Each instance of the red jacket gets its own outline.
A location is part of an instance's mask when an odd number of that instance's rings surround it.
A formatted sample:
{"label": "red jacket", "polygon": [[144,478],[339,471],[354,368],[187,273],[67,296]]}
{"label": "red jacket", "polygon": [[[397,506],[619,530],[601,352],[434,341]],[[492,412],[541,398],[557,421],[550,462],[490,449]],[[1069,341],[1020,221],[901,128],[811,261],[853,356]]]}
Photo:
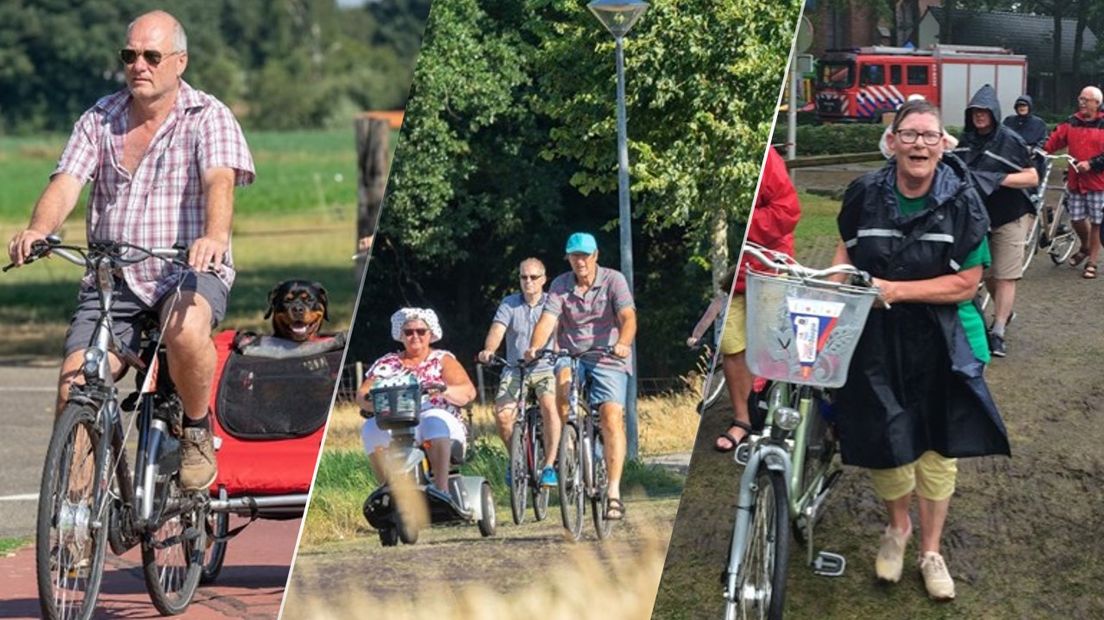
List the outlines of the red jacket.
{"label": "red jacket", "polygon": [[1068,146],[1068,153],[1079,161],[1089,161],[1092,169],[1088,172],[1070,173],[1068,180],[1069,190],[1074,193],[1083,193],[1104,191],[1104,111],[1099,111],[1093,119],[1086,119],[1076,114],[1060,124],[1050,136],[1043,148],[1048,152],[1053,152]]}
{"label": "red jacket", "polygon": [[[792,256],[794,251],[794,231],[800,218],[800,207],[795,189],[790,179],[784,162],[774,148],[769,148],[755,205],[750,217],[746,240],[776,251],[780,251]],[[736,292],[742,294],[746,289],[746,269],[749,264],[754,268],[765,272],[765,267],[749,256],[741,256],[741,265],[735,287]]]}

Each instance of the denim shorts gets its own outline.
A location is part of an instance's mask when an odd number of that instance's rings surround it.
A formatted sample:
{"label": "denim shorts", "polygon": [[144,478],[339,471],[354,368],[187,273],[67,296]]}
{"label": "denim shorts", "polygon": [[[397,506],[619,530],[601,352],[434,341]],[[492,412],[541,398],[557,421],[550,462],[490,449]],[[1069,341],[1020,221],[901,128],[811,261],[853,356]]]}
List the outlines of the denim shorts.
{"label": "denim shorts", "polygon": [[[581,385],[590,377],[589,402],[590,406],[595,407],[608,402],[615,403],[624,407],[627,397],[628,374],[622,370],[599,365],[593,361],[580,360],[578,367],[581,374],[580,379]],[[556,363],[557,376],[563,368],[570,368],[570,361],[565,358]]]}
{"label": "denim shorts", "polygon": [[[112,324],[114,333],[124,345],[136,353],[141,345],[142,326],[151,321],[156,325],[162,307],[175,296],[175,288],[171,289],[151,307],[144,302],[121,280],[115,280],[115,295],[112,306]],[[66,357],[89,346],[100,315],[99,291],[94,288],[82,288],[78,295],[78,304],[67,332],[64,351]],[[207,301],[212,311],[212,329],[225,317],[229,291],[224,283],[213,273],[203,273],[187,272],[180,290],[195,292]]]}

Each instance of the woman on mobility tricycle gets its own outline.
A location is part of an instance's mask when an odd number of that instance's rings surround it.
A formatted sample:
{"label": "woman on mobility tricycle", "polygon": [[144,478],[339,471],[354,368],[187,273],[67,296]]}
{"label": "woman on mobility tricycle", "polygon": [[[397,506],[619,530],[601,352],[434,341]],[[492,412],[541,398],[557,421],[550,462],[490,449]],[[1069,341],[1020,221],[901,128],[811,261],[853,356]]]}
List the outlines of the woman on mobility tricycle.
{"label": "woman on mobility tricycle", "polygon": [[[420,505],[404,505],[405,497],[427,502],[430,523],[460,521],[477,522],[483,536],[493,535],[495,528],[494,502],[489,483],[479,476],[462,476],[452,468],[462,463],[466,444],[466,432],[459,410],[475,398],[475,389],[466,372],[450,352],[429,346],[442,338],[442,331],[436,313],[431,309],[403,308],[391,316],[391,338],[404,344],[404,351],[386,354],[371,366],[357,394],[357,401],[367,419],[362,429],[362,440],[376,477],[383,484],[367,498],[364,507],[365,517],[378,531],[384,546],[394,546],[399,539],[408,544],[416,542],[421,519],[417,517]],[[404,485],[415,493],[403,493]]]}

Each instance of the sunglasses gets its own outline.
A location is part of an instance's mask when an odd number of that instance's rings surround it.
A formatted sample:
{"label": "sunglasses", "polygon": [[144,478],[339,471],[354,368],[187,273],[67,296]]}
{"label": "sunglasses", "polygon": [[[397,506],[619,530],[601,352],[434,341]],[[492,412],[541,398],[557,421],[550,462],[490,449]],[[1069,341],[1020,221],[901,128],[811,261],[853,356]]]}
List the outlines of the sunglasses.
{"label": "sunglasses", "polygon": [[416,335],[420,337],[424,336],[428,333],[428,329],[424,328],[412,328],[408,329],[403,329],[404,336],[409,337]]}
{"label": "sunglasses", "polygon": [[520,277],[521,280],[529,281],[533,281],[538,280],[544,277],[544,274],[535,275],[531,275],[521,274]]}
{"label": "sunglasses", "polygon": [[126,65],[134,64],[140,55],[152,67],[158,66],[164,58],[184,52],[176,51],[165,54],[155,50],[145,50],[141,52],[134,49],[124,48],[119,51],[119,59]]}

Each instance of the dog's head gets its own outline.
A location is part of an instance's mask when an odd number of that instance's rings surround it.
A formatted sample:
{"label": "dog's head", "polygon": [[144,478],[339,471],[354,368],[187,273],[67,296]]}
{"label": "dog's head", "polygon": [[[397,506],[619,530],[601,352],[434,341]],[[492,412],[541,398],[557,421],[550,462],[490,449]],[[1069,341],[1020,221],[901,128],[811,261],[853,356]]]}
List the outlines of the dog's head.
{"label": "dog's head", "polygon": [[274,336],[298,342],[303,342],[314,338],[319,331],[323,322],[328,319],[328,300],[326,291],[320,283],[301,280],[287,280],[279,284],[269,292],[268,307],[265,318],[271,318]]}

